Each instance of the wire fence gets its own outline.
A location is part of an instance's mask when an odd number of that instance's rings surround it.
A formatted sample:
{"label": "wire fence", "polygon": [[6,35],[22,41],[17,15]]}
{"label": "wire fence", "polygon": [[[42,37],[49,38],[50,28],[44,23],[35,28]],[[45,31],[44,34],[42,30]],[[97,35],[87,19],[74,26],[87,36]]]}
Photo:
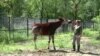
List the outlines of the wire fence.
{"label": "wire fence", "polygon": [[[26,37],[27,39],[28,37],[30,34],[30,33],[32,26],[33,23],[40,23],[40,19],[38,18],[32,18],[34,19],[22,17],[12,18],[2,17],[4,18],[0,19],[0,29],[1,27],[0,32],[6,31],[4,32],[9,32],[9,37],[11,37],[15,38],[16,34],[16,32],[21,34],[25,33],[24,34]],[[71,26],[71,24],[67,25],[65,25],[59,28],[58,28],[56,32],[59,32],[57,33],[67,31],[72,31]],[[84,21],[83,23],[83,27],[86,28],[93,28],[94,30],[94,25],[95,23],[94,22]],[[54,19],[49,19],[48,22],[57,21]],[[42,21],[43,23],[47,21],[45,19],[44,18]]]}

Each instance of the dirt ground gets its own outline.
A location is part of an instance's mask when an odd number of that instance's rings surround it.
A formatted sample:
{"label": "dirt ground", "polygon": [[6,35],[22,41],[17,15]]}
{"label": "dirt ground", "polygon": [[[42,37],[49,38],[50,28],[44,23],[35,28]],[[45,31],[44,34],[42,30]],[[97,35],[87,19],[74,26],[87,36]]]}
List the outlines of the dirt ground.
{"label": "dirt ground", "polygon": [[19,50],[19,52],[12,53],[6,54],[2,54],[4,53],[0,54],[0,56],[100,56],[100,45],[96,46],[95,46],[91,44],[90,45],[90,40],[86,37],[82,37],[82,38],[81,42],[83,47],[80,52],[70,51],[73,49],[57,49],[56,51],[52,50],[45,50],[47,49],[34,51],[27,50],[25,51]]}

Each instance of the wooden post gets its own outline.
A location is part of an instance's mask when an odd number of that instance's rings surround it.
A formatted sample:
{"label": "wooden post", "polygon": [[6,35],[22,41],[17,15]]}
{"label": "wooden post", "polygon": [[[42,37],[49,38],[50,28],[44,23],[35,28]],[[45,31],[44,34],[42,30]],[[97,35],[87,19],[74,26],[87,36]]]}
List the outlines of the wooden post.
{"label": "wooden post", "polygon": [[10,24],[10,16],[9,19],[9,36],[7,40],[8,44],[11,36],[10,29],[11,31]]}
{"label": "wooden post", "polygon": [[27,17],[27,37],[29,37],[29,23],[28,25],[29,21]]}
{"label": "wooden post", "polygon": [[13,20],[13,40],[14,38],[14,18]]}

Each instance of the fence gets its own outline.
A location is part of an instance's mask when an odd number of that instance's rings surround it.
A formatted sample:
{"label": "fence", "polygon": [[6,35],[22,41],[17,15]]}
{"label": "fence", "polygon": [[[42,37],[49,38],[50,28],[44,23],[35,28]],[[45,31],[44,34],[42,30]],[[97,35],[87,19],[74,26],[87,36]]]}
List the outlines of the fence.
{"label": "fence", "polygon": [[[39,23],[40,22],[40,19],[37,18],[35,19],[35,18],[33,19],[22,17],[19,18],[18,16],[17,18],[7,18],[7,17],[3,17],[2,19],[0,19],[0,27],[1,29],[0,30],[1,32],[4,32],[4,31],[9,33],[9,37],[15,38],[16,35],[17,35],[17,33],[19,33],[27,37],[26,38],[28,38],[29,35],[30,35],[30,32],[32,27],[32,24],[35,22],[35,23]],[[57,32],[65,31],[65,30],[70,31],[71,29],[70,27],[71,25],[65,25],[61,27],[59,29],[57,29]],[[94,24],[93,22],[84,22],[83,25],[85,29],[87,27],[91,28],[92,27],[92,29]],[[49,19],[49,23],[50,21],[55,21],[55,20]],[[43,22],[47,22],[44,19]],[[16,32],[18,32],[16,33]],[[24,33],[24,34],[23,34]]]}

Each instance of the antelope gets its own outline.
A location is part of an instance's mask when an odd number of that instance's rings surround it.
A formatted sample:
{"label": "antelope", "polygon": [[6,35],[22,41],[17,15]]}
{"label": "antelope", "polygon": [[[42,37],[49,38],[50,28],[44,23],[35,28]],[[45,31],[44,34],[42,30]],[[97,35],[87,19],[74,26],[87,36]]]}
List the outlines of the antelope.
{"label": "antelope", "polygon": [[33,35],[34,33],[34,40],[33,38],[35,45],[35,50],[37,47],[36,42],[38,34],[39,35],[47,35],[49,38],[48,45],[48,50],[49,48],[51,39],[52,41],[54,50],[56,50],[54,42],[54,36],[57,28],[61,26],[64,22],[64,19],[62,18],[58,18],[58,21],[54,22],[43,23],[41,24],[42,23],[37,23],[33,25],[32,30]]}

